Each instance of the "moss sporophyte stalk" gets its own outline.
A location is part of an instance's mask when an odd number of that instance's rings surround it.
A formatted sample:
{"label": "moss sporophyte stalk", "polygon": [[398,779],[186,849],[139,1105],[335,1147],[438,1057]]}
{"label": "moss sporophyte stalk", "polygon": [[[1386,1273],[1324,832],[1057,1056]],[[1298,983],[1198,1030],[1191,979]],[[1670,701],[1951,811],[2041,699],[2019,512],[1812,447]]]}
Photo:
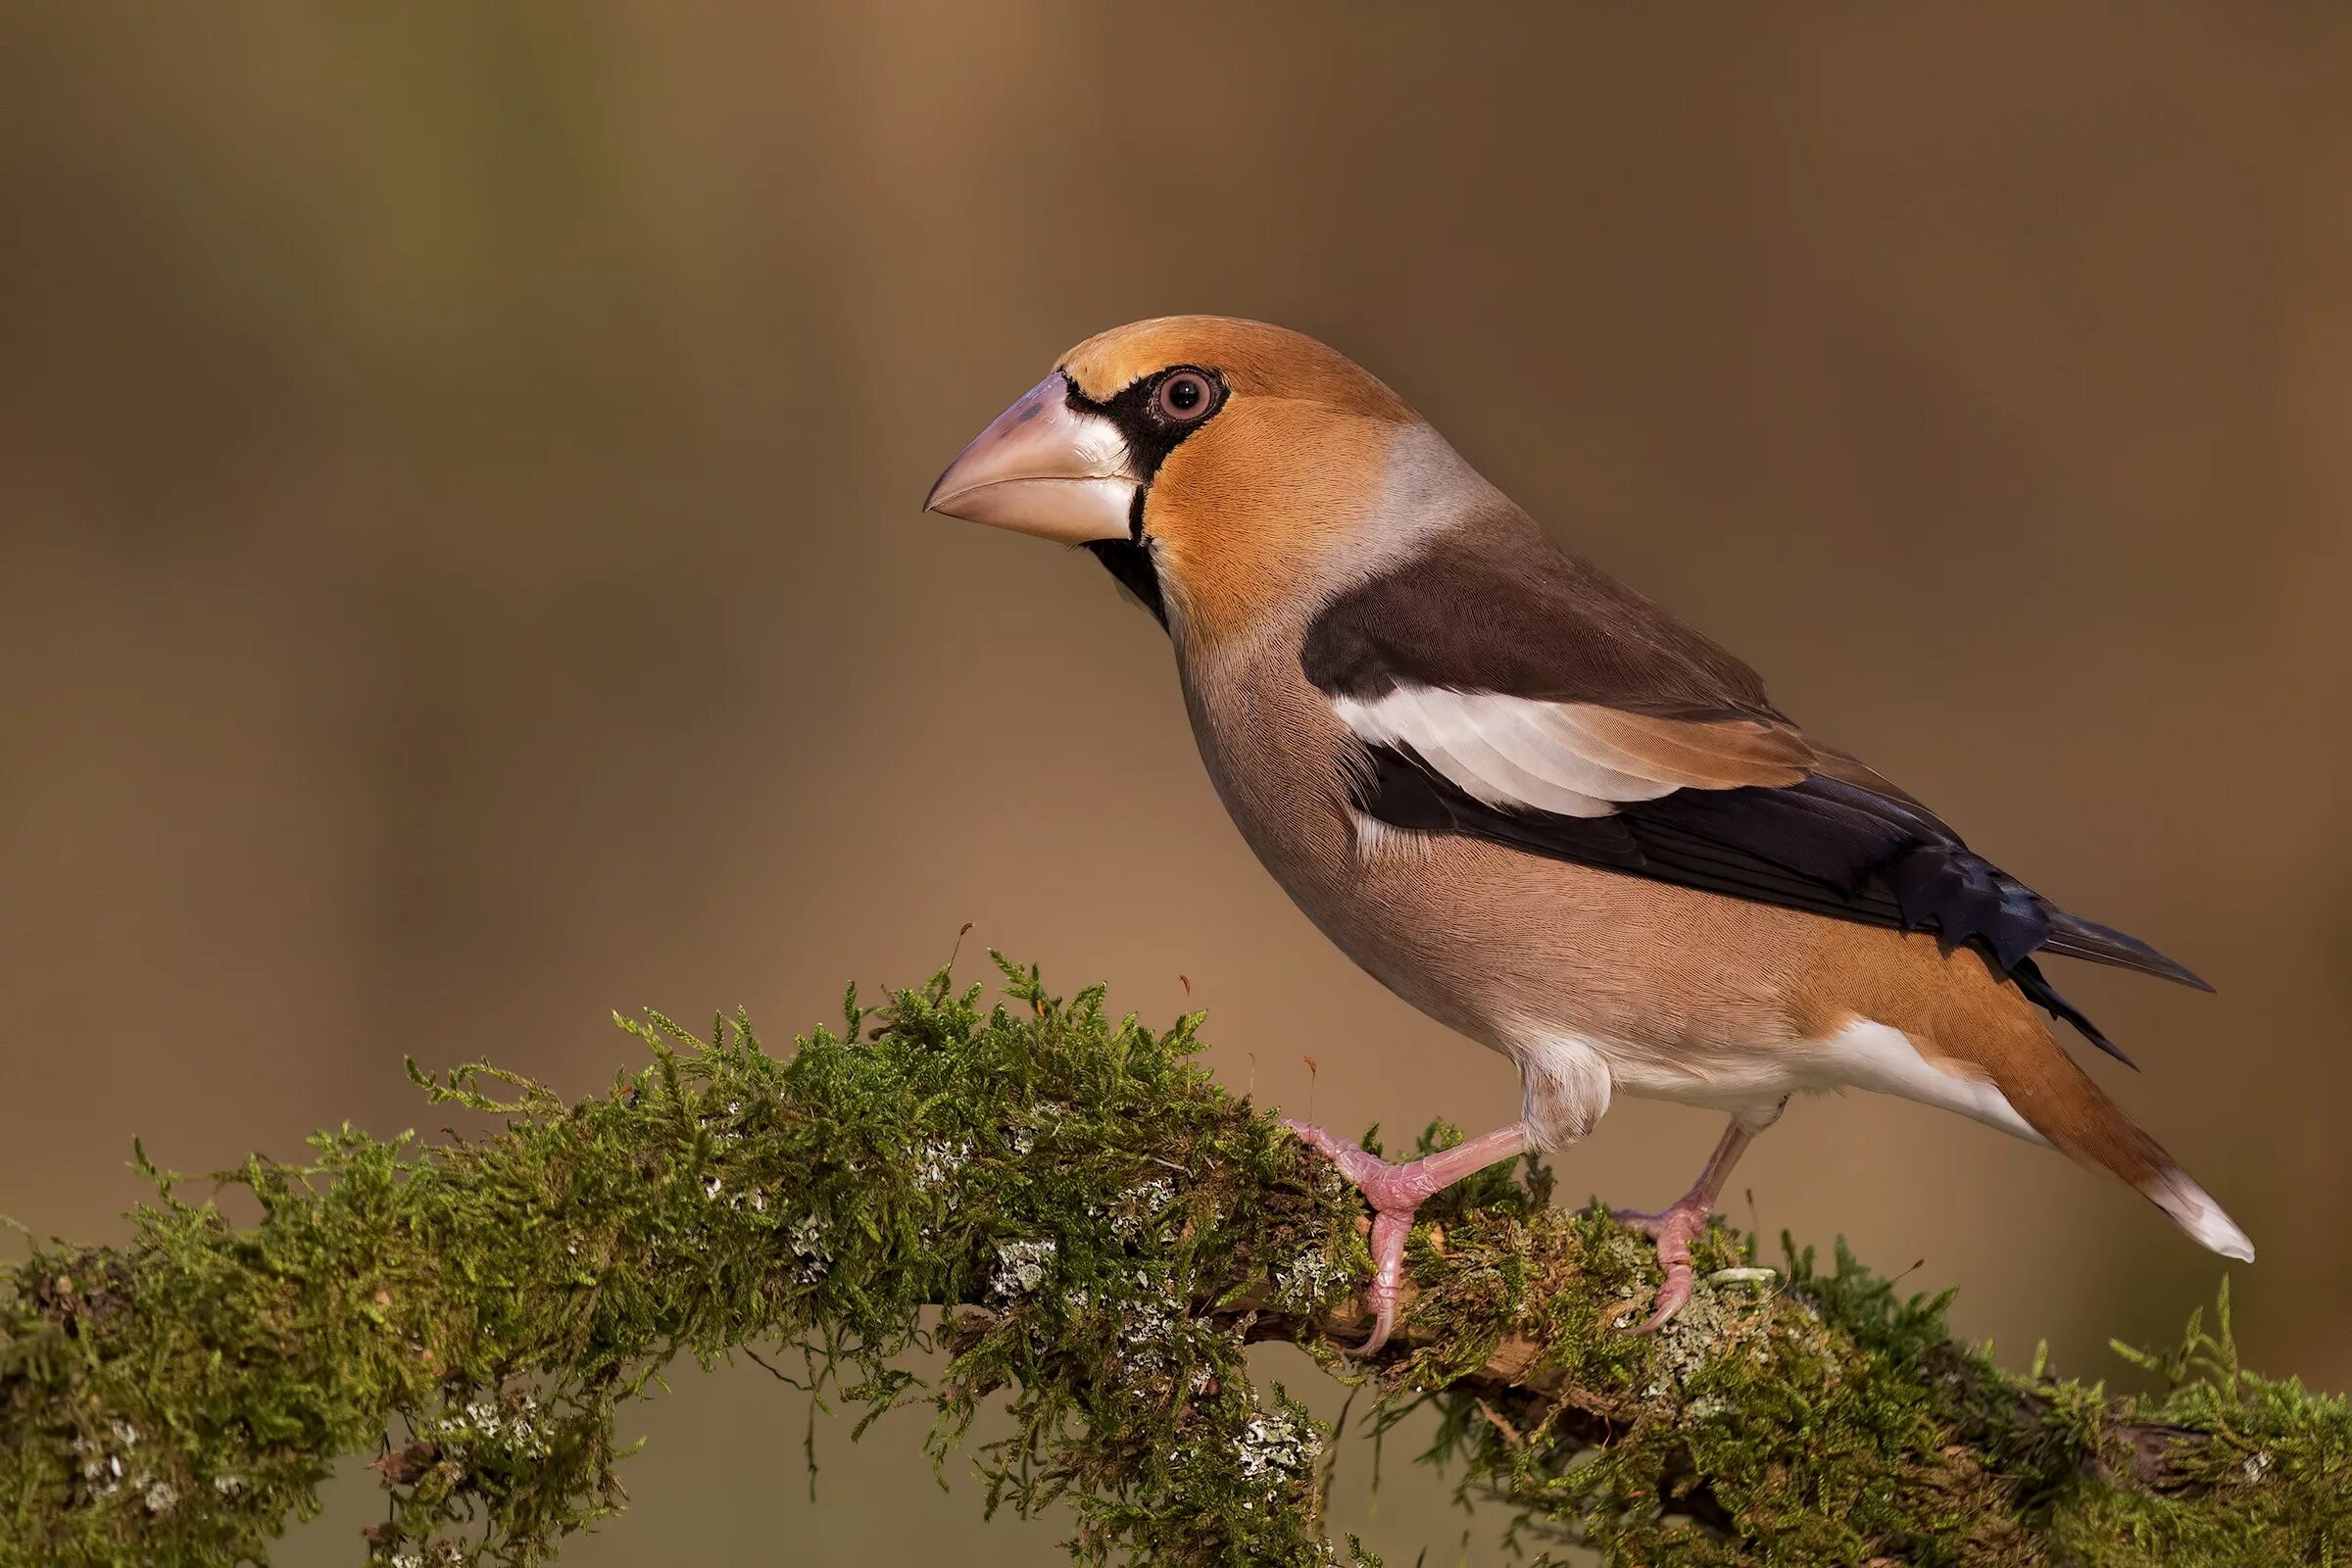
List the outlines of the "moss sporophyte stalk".
{"label": "moss sporophyte stalk", "polygon": [[[414,1077],[428,1102],[488,1117],[480,1137],[379,1139],[347,1127],[313,1138],[305,1164],[252,1158],[199,1196],[138,1155],[154,1193],[118,1250],[38,1243],[0,1286],[0,1562],[207,1564],[262,1559],[344,1454],[374,1455],[386,1515],[354,1549],[382,1564],[546,1562],[570,1532],[622,1508],[623,1409],[675,1361],[755,1356],[865,1426],[898,1404],[929,1405],[928,1461],[978,1466],[988,1511],[1064,1509],[1076,1559],[1184,1564],[1372,1562],[1358,1544],[1325,1540],[1322,1488],[1333,1432],[1245,1359],[1252,1341],[1294,1340],[1331,1376],[1365,1381],[1380,1422],[1431,1404],[1441,1433],[1428,1456],[1471,1493],[1503,1498],[1519,1544],[1578,1541],[1611,1564],[2263,1565],[2342,1561],[2352,1554],[2352,1417],[2344,1402],[2239,1367],[2223,1307],[2165,1354],[2131,1353],[2167,1392],[2113,1399],[2098,1386],[2010,1373],[1948,1338],[1941,1299],[1903,1298],[1838,1249],[1829,1266],[1788,1244],[1765,1270],[1749,1238],[1710,1229],[1693,1302],[1654,1339],[1622,1333],[1657,1286],[1652,1250],[1596,1208],[1550,1208],[1551,1175],[1533,1158],[1446,1192],[1424,1208],[1408,1258],[1412,1291],[1396,1340],[1368,1367],[1345,1352],[1361,1339],[1362,1208],[1331,1168],[1196,1064],[1198,1014],[1161,1031],[1107,1013],[1100,988],[1059,1001],[1028,969],[1003,962],[1004,999],[937,977],[770,1053],[740,1014],[699,1036],[657,1014],[621,1021],[649,1053],[645,1066],[577,1102],[485,1064]],[[209,1194],[246,1188],[261,1218],[235,1226]],[[1008,1408],[1007,1435],[967,1446],[975,1414]],[[902,1364],[918,1349],[945,1349],[945,1370],[926,1382]]]}

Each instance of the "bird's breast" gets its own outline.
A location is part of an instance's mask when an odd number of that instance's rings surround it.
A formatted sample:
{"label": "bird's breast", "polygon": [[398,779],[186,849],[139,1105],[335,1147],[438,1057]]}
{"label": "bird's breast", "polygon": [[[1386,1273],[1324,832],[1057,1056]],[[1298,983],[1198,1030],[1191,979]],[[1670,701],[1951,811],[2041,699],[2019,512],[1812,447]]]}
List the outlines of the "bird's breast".
{"label": "bird's breast", "polygon": [[1296,671],[1285,674],[1276,656],[1254,649],[1221,651],[1213,661],[1182,661],[1187,710],[1208,776],[1243,837],[1281,885],[1321,924],[1323,906],[1347,902],[1355,880],[1348,803],[1348,733],[1323,698]]}
{"label": "bird's breast", "polygon": [[1565,1036],[1592,1042],[1634,1068],[1645,1060],[1675,1072],[1692,1049],[1740,1054],[1786,1047],[1810,1026],[1792,1004],[1831,922],[1514,851],[1475,838],[1389,828],[1357,813],[1350,803],[1350,735],[1299,668],[1294,645],[1273,641],[1209,661],[1181,660],[1188,713],[1210,779],[1244,838],[1292,900],[1350,958],[1402,999],[1454,1030],[1514,1056]]}
{"label": "bird's breast", "polygon": [[[1528,990],[1528,945],[1498,938],[1496,898],[1510,896],[1507,885],[1458,875],[1458,857],[1474,845],[1394,833],[1356,812],[1350,803],[1352,739],[1322,695],[1307,683],[1295,656],[1277,643],[1184,667],[1188,712],[1209,777],[1246,842],[1300,910],[1360,967],[1418,1009],[1480,1042],[1507,1051],[1516,1035],[1513,996]],[[1550,990],[1571,979],[1555,967],[1539,982]]]}

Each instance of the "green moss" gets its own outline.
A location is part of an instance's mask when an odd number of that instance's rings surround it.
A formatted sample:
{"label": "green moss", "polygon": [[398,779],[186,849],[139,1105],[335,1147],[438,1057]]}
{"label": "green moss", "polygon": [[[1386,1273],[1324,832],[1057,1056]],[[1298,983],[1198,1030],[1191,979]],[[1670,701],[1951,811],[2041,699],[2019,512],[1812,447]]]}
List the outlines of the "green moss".
{"label": "green moss", "polygon": [[[1323,1541],[1319,1480],[1328,1433],[1280,1388],[1255,1385],[1243,1356],[1252,1338],[1297,1339],[1336,1375],[1364,1376],[1324,1336],[1351,1323],[1364,1255],[1354,1199],[1329,1170],[1194,1062],[1196,1016],[1160,1032],[1105,1013],[1100,990],[1060,1003],[1012,965],[1002,1004],[938,977],[770,1055],[740,1016],[698,1038],[660,1017],[624,1022],[650,1050],[646,1067],[576,1104],[483,1065],[417,1081],[429,1100],[495,1117],[492,1134],[443,1143],[326,1133],[302,1166],[257,1160],[214,1179],[258,1198],[261,1220],[241,1228],[163,1172],[120,1250],[42,1245],[0,1285],[0,1561],[210,1563],[261,1558],[342,1454],[379,1452],[391,1522],[370,1537],[379,1561],[543,1562],[569,1532],[621,1507],[619,1411],[675,1359],[755,1355],[860,1421],[909,1399],[932,1404],[931,1461],[945,1465],[983,1406],[1010,1407],[1011,1435],[979,1448],[989,1509],[1066,1507],[1081,1560],[1250,1565],[1369,1560]],[[1683,1316],[1651,1340],[1622,1333],[1656,1286],[1649,1250],[1598,1210],[1551,1211],[1548,1173],[1532,1159],[1434,1200],[1409,1253],[1420,1294],[1375,1377],[1386,1420],[1430,1401],[1442,1417],[1434,1457],[1518,1507],[1522,1540],[1581,1539],[1615,1563],[2262,1563],[2335,1560],[2352,1533],[2352,1421],[2343,1404],[2241,1370],[2226,1325],[2144,1362],[2170,1390],[2142,1407],[2074,1384],[2016,1379],[1949,1342],[1939,1301],[1904,1300],[1839,1251],[1830,1270],[1790,1249],[1775,1279],[1705,1284]],[[1698,1249],[1702,1272],[1754,1261],[1746,1242],[1717,1230]],[[951,1352],[944,1376],[925,1386],[900,1363],[934,1343]]]}

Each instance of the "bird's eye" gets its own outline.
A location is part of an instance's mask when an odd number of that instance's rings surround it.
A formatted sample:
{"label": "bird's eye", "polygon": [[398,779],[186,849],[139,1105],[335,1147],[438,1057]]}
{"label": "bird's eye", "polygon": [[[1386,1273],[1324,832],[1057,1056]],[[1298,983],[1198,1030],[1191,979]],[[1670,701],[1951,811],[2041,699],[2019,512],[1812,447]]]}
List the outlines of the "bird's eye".
{"label": "bird's eye", "polygon": [[1187,368],[1181,368],[1165,374],[1160,381],[1154,399],[1154,406],[1160,417],[1173,424],[1189,424],[1204,417],[1215,406],[1215,386],[1206,372]]}

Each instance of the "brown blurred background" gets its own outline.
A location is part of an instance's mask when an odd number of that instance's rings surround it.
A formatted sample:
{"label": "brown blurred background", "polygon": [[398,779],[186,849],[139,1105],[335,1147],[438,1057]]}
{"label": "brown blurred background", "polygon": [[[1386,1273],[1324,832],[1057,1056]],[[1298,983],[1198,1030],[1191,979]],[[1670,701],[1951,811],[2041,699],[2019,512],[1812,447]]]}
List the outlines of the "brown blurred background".
{"label": "brown blurred background", "polygon": [[[1249,858],[1202,779],[1158,634],[1086,560],[916,511],[940,465],[1073,340],[1124,318],[1196,309],[1263,317],[1325,336],[1385,376],[1538,516],[1769,671],[1783,706],[1936,803],[1992,856],[2074,907],[2146,935],[2219,983],[2217,998],[2071,966],[2063,981],[2147,1068],[2100,1071],[2255,1234],[2264,1257],[2232,1282],[2249,1359],[2336,1389],[2352,1382],[2352,1152],[2345,680],[2352,662],[2352,15],[2320,6],[1925,8],[1457,18],[1436,8],[809,7],[151,7],[10,6],[0,32],[0,1208],[44,1232],[119,1237],[131,1135],[179,1169],[213,1168],[346,1118],[388,1133],[421,1115],[398,1060],[497,1059],[582,1092],[633,1057],[608,1008],[748,1006],[778,1037],[831,1014],[843,981],[902,982],[990,943],[1157,1018],[1204,1002],[1219,1074],[1272,1100],[1339,1123],[1497,1122],[1517,1104],[1506,1067],[1408,1011],[1331,952]],[[2062,1370],[2125,1377],[2104,1342],[2171,1336],[2223,1272],[2127,1191],[1956,1119],[1861,1096],[1796,1106],[1740,1173],[1758,1219],[1960,1293],[1954,1321],[2018,1361],[2046,1334]],[[633,1511],[569,1555],[578,1564],[1052,1560],[1056,1526],[981,1525],[974,1488],[933,1489],[904,1417],[855,1448],[827,1422],[817,1502],[800,1474],[804,1404],[756,1370],[685,1374],[643,1417]],[[1678,1193],[1719,1129],[1701,1113],[1629,1103],[1562,1166],[1566,1189],[1647,1204]],[[1489,1537],[1392,1446],[1376,1515],[1365,1447],[1345,1462],[1339,1519],[1397,1560],[1494,1561]],[[355,1480],[285,1560],[352,1562],[368,1497]]]}

